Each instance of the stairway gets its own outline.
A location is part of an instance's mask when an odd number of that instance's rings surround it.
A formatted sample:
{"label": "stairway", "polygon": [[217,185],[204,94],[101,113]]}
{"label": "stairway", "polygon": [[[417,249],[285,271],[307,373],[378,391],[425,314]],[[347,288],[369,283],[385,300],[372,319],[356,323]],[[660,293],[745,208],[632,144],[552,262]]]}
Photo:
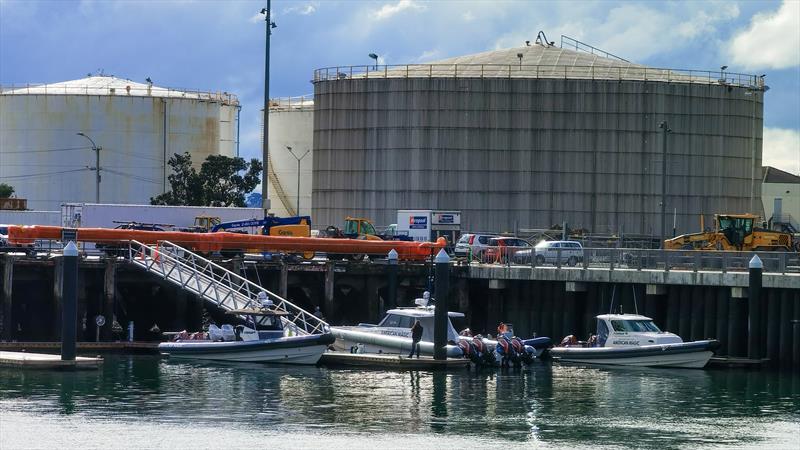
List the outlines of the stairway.
{"label": "stairway", "polygon": [[131,241],[126,256],[129,263],[162,278],[178,287],[194,294],[216,307],[226,311],[260,307],[259,294],[263,293],[274,302],[274,308],[289,314],[281,317],[285,327],[300,335],[326,334],[329,328],[327,323],[285,299],[230,271],[201,256],[168,241],[162,241],[153,247],[136,241]]}

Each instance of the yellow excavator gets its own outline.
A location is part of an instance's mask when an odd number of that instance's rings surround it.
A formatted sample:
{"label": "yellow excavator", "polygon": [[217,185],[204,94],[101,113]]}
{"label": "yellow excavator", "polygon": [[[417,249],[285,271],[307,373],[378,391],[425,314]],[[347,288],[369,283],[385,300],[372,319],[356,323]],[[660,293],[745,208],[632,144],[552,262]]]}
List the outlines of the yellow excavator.
{"label": "yellow excavator", "polygon": [[760,217],[752,214],[714,214],[715,230],[681,235],[664,241],[664,248],[675,250],[701,250],[712,251],[716,250],[737,251],[792,251],[796,250],[797,243],[793,242],[792,234],[759,228],[755,226]]}

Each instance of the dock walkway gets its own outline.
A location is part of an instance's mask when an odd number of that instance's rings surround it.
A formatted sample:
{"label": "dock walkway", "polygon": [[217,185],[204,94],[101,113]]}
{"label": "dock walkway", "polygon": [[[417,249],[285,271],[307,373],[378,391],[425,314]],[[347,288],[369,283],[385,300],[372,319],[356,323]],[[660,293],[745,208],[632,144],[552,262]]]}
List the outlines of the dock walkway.
{"label": "dock walkway", "polygon": [[0,366],[36,369],[97,369],[102,365],[103,359],[96,357],[78,357],[74,360],[62,361],[60,355],[37,353],[0,351]]}
{"label": "dock walkway", "polygon": [[425,356],[418,358],[409,358],[398,355],[372,354],[355,354],[343,352],[325,352],[322,356],[319,362],[321,365],[338,367],[343,366],[349,366],[367,368],[401,370],[435,370],[464,369],[468,367],[470,363],[468,359],[457,359],[449,358],[445,360],[436,360],[429,356]]}

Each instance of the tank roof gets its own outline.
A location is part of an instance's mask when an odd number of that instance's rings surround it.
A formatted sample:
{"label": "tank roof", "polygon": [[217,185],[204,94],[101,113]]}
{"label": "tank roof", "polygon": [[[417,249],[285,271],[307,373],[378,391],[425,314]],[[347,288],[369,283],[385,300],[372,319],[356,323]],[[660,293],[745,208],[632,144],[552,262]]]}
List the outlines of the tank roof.
{"label": "tank roof", "polygon": [[764,78],[753,75],[728,72],[658,68],[632,63],[604,52],[599,54],[590,51],[576,50],[537,43],[531,45],[489,51],[444,59],[423,64],[347,66],[321,68],[315,71],[313,82],[353,79],[376,78],[494,78],[551,79],[627,80],[685,83],[712,84],[764,89]]}
{"label": "tank roof", "polygon": [[[444,59],[428,63],[433,65],[446,64],[467,64],[500,65],[511,66],[515,65],[560,66],[603,67],[619,67],[623,68],[632,67],[644,68],[645,66],[618,59],[607,58],[595,54],[552,46],[547,46],[539,44],[534,44],[529,46],[501,49]],[[522,55],[521,61],[519,55]]]}
{"label": "tank roof", "polygon": [[48,84],[37,84],[21,86],[4,86],[0,91],[1,95],[106,95],[172,98],[179,98],[217,101],[229,104],[239,105],[236,95],[226,92],[218,93],[189,90],[183,90],[161,87],[148,83],[139,83],[127,79],[104,75],[91,75],[85,78]]}

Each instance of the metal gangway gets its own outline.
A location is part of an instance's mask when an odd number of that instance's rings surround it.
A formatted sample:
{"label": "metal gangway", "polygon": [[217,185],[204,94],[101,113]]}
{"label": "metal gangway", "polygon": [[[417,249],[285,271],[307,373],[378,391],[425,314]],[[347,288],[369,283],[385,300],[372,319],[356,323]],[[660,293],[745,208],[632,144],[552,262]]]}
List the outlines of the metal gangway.
{"label": "metal gangway", "polygon": [[299,335],[307,335],[324,334],[330,331],[326,322],[276,294],[199,255],[168,241],[162,241],[152,246],[136,241],[130,241],[126,257],[128,262],[153,274],[195,295],[225,311],[239,310],[249,308],[260,308],[264,293],[274,304],[273,308],[289,314],[281,317],[284,327]]}

